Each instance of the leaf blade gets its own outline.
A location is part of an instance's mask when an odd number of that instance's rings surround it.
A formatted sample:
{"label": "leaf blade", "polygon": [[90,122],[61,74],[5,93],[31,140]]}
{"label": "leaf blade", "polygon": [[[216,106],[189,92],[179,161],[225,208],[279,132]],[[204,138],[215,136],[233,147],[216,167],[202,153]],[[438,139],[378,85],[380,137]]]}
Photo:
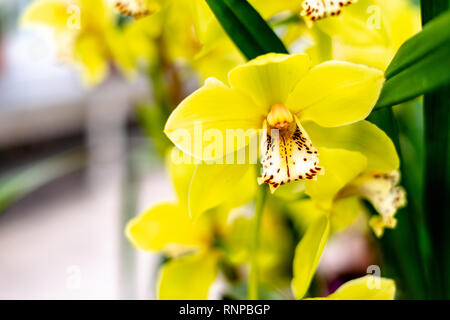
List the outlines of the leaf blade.
{"label": "leaf blade", "polygon": [[283,53],[288,53],[282,42],[255,9],[245,0],[205,0],[229,37],[248,60],[254,59],[259,56],[270,52]]}

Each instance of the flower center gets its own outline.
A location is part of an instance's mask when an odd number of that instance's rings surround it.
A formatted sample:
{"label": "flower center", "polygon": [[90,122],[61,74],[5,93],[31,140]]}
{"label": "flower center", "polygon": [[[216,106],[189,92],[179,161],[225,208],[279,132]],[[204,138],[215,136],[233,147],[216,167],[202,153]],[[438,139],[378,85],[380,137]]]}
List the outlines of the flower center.
{"label": "flower center", "polygon": [[322,169],[319,165],[318,151],[313,145],[306,132],[301,125],[298,119],[284,106],[280,104],[275,104],[271,109],[264,124],[264,132],[262,148],[263,155],[261,160],[262,168],[262,177],[258,178],[259,183],[268,183],[272,192],[285,183],[306,179],[315,179],[316,176]]}
{"label": "flower center", "polygon": [[300,14],[308,19],[310,23],[330,16],[338,16],[341,12],[341,8],[351,4],[357,2],[357,0],[305,0],[302,4],[302,10]]}
{"label": "flower center", "polygon": [[293,123],[294,119],[292,114],[286,107],[281,104],[277,104],[273,105],[267,117],[267,121],[270,127],[279,129],[280,130],[284,130],[286,129]]}

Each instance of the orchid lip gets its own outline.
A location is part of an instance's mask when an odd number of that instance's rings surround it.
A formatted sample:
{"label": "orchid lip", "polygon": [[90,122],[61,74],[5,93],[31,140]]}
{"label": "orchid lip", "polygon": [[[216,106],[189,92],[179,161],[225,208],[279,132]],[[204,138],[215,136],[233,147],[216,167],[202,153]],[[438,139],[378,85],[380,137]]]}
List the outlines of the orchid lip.
{"label": "orchid lip", "polygon": [[[322,173],[322,168],[318,165],[319,161],[319,156],[318,151],[313,145],[307,134],[296,117],[291,114],[284,106],[276,105],[272,109],[267,119],[264,123],[264,133],[262,148],[263,156],[261,161],[262,167],[262,176],[258,180],[259,184],[268,183],[272,192],[284,184],[300,180],[309,180],[316,179],[317,174]],[[289,117],[292,117],[292,122],[289,122]]]}

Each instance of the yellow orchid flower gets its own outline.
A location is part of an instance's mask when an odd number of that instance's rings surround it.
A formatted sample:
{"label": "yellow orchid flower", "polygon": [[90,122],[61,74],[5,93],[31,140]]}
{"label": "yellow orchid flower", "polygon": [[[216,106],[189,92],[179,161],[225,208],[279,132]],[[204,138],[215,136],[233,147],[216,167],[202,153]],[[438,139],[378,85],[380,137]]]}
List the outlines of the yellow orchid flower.
{"label": "yellow orchid flower", "polygon": [[[171,154],[168,166],[177,196],[177,201],[159,203],[130,221],[126,228],[126,234],[131,243],[138,249],[154,251],[163,251],[173,258],[163,266],[159,273],[158,290],[158,298],[163,299],[206,299],[210,286],[216,277],[222,252],[216,245],[217,240],[230,238],[230,234],[236,226],[227,222],[229,209],[247,202],[253,197],[252,184],[254,184],[254,171],[245,172],[238,166],[233,166],[237,173],[246,176],[239,185],[234,184],[232,188],[226,180],[217,180],[217,176],[223,171],[223,166],[186,164],[179,164],[175,162],[177,151],[173,150]],[[196,213],[212,209],[210,213],[192,219],[189,215],[194,209]],[[207,191],[198,183],[199,179],[210,186],[215,185]],[[232,242],[231,248],[237,251],[236,243]],[[188,205],[195,202],[195,208]],[[201,191],[202,197],[198,197]]]}
{"label": "yellow orchid flower", "polygon": [[318,215],[328,213],[334,231],[339,231],[354,221],[358,214],[365,211],[358,198],[363,198],[369,201],[380,214],[371,218],[369,223],[377,236],[382,236],[384,228],[393,228],[397,225],[394,216],[398,209],[406,204],[406,199],[404,189],[398,186],[399,180],[399,160],[395,147],[387,135],[375,125],[367,121],[361,121],[344,127],[334,128],[322,128],[315,124],[310,123],[304,126],[312,140],[320,145],[319,151],[322,157],[321,163],[325,170],[325,174],[321,176],[313,183],[309,181],[305,182],[305,192],[312,199],[303,199],[292,205],[292,209],[303,217],[307,214],[306,222]]}
{"label": "yellow orchid flower", "polygon": [[394,1],[382,0],[336,1],[312,1],[304,0],[301,15],[305,17],[308,26],[313,26],[309,33],[316,45],[322,40],[317,35],[316,29],[332,38],[332,55],[333,59],[359,63],[385,70],[400,46],[409,38],[420,30],[420,10],[408,0],[398,0]]}
{"label": "yellow orchid flower", "polygon": [[[363,119],[370,113],[379,95],[384,79],[381,71],[364,66],[344,62],[330,61],[311,68],[308,56],[304,55],[267,54],[235,68],[229,74],[230,87],[213,78],[207,80],[203,86],[180,103],[166,123],[165,133],[180,149],[198,159],[213,160],[244,150],[262,133],[263,155],[262,159],[263,171],[259,183],[269,183],[273,193],[280,185],[299,180],[314,179],[321,170],[319,163],[320,155],[318,151],[321,145],[311,138],[305,126],[309,125],[315,129],[339,127],[353,123]],[[207,135],[207,139],[199,135],[199,130]],[[234,142],[236,132],[241,143]]]}
{"label": "yellow orchid flower", "polygon": [[127,45],[138,39],[135,32],[126,32],[117,26],[114,14],[106,3],[102,0],[35,0],[26,9],[21,19],[21,23],[26,26],[44,25],[52,28],[56,39],[59,45],[60,53],[67,60],[73,61],[81,71],[83,82],[88,85],[94,85],[100,83],[108,73],[110,62],[114,62],[127,77],[135,74],[136,64],[135,47]]}
{"label": "yellow orchid flower", "polygon": [[[317,267],[330,231],[330,223],[329,218],[325,215],[320,215],[311,223],[306,232],[297,246],[295,252],[293,270],[294,276],[291,283],[292,288],[296,299],[303,299],[308,290],[315,271]],[[332,294],[324,298],[312,298],[315,299],[344,300],[390,300],[394,299],[396,287],[393,280],[368,275],[367,276],[352,280],[344,284],[340,287]]]}

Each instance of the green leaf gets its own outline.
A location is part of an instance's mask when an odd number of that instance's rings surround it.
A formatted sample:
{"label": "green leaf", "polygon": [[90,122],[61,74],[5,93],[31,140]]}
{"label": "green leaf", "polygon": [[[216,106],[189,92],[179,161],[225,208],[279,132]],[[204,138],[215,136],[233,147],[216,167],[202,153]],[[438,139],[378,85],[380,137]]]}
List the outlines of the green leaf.
{"label": "green leaf", "polygon": [[209,6],[226,32],[235,44],[248,60],[250,60],[264,54],[272,52],[279,53],[287,53],[287,49],[275,33],[255,9],[245,0],[206,0]]}
{"label": "green leaf", "polygon": [[[425,169],[424,180],[424,189],[425,214],[427,218],[427,226],[431,235],[433,263],[432,284],[434,299],[450,299],[450,278],[449,274],[450,260],[450,201],[449,197],[450,191],[450,164],[449,160],[450,152],[450,84],[434,92],[425,95],[424,100]],[[450,0],[438,0],[430,1],[421,1],[422,13],[422,21],[426,29],[445,19],[450,22],[450,12],[434,18],[442,12],[450,8]],[[449,25],[442,24],[440,32],[446,34],[447,47],[450,47],[449,33],[450,35]],[[442,73],[449,74],[448,62],[443,61],[438,65]],[[444,37],[436,34],[436,37]],[[446,60],[450,59],[447,55]]]}
{"label": "green leaf", "polygon": [[376,106],[376,108],[386,107],[402,103],[423,94],[429,93],[442,87],[450,83],[450,73],[446,70],[450,70],[450,12],[446,12],[426,25],[422,31],[404,43],[397,53],[393,60],[386,71],[386,81]]}
{"label": "green leaf", "polygon": [[0,177],[0,213],[1,213],[17,201],[23,197],[53,180],[80,169],[83,165],[84,161],[84,157],[79,151],[73,151],[73,152],[62,154],[30,165],[24,168],[18,169],[4,176]]}

